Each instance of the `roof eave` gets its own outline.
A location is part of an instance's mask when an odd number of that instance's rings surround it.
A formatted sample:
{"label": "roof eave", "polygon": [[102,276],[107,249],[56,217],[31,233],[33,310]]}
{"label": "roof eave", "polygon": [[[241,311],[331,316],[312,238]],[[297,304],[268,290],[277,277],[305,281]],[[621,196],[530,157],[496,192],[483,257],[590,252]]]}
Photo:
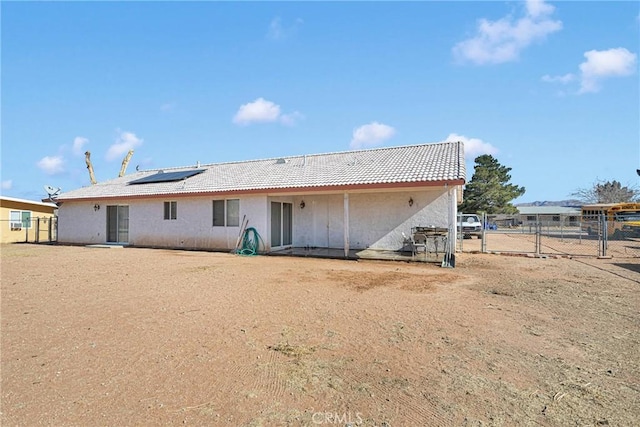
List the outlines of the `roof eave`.
{"label": "roof eave", "polygon": [[464,185],[465,179],[453,179],[449,180],[427,181],[410,181],[379,183],[366,183],[323,186],[278,187],[254,189],[208,190],[187,192],[172,192],[141,195],[140,194],[126,195],[93,196],[74,198],[57,198],[58,203],[83,201],[137,199],[152,199],[172,197],[190,197],[255,194],[280,193],[284,194],[301,193],[339,192],[342,193],[351,191],[397,189],[423,187],[436,187],[448,185]]}

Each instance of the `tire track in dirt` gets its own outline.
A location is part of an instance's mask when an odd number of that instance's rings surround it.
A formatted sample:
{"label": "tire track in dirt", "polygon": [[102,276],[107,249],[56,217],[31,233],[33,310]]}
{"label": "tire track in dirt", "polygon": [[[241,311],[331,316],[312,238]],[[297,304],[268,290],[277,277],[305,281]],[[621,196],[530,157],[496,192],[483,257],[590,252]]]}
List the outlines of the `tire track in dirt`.
{"label": "tire track in dirt", "polygon": [[222,362],[229,368],[223,370],[216,381],[216,386],[221,396],[231,396],[239,394],[246,391],[251,383],[251,379],[255,376],[255,366],[240,359],[233,360],[226,360]]}
{"label": "tire track in dirt", "polygon": [[264,390],[267,396],[271,399],[277,400],[282,398],[284,396],[286,389],[286,383],[283,381],[281,373],[284,365],[279,354],[274,351],[268,351],[269,356],[268,359],[264,364],[260,365],[260,370],[254,382],[255,388],[260,391]]}
{"label": "tire track in dirt", "polygon": [[389,378],[385,382],[385,377],[380,381],[372,383],[367,380],[376,377],[370,377],[366,374],[359,374],[348,369],[343,370],[339,372],[333,368],[333,373],[351,387],[358,387],[358,385],[366,384],[367,388],[376,392],[371,394],[371,398],[376,402],[376,407],[380,409],[386,406],[393,408],[393,415],[402,419],[394,419],[395,423],[402,421],[402,425],[440,425],[444,426],[451,425],[452,419],[441,412],[431,401],[426,399],[421,393],[417,396],[411,395],[406,389],[410,385],[410,381],[400,378]]}

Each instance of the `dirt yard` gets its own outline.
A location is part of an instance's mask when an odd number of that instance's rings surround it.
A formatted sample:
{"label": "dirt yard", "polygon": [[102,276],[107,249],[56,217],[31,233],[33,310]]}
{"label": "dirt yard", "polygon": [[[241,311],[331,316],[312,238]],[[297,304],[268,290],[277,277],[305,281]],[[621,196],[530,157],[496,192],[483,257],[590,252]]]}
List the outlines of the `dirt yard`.
{"label": "dirt yard", "polygon": [[640,268],[638,259],[540,258],[474,254],[459,254],[455,269],[405,262],[347,261],[280,257],[242,257],[228,254],[144,249],[104,249],[20,244],[1,247],[1,426],[53,425],[58,426],[190,425],[251,426],[291,425],[436,426],[592,425],[631,426],[640,420]]}

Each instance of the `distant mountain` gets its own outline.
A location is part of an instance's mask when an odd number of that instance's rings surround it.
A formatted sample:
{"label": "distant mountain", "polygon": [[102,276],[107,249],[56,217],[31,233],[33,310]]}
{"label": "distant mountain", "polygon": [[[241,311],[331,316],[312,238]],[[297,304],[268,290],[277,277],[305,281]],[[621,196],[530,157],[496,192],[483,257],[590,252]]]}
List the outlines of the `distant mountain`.
{"label": "distant mountain", "polygon": [[556,201],[537,201],[529,203],[520,203],[513,205],[517,207],[538,206],[549,206],[572,207],[581,207],[584,203],[579,200],[573,199],[568,200]]}

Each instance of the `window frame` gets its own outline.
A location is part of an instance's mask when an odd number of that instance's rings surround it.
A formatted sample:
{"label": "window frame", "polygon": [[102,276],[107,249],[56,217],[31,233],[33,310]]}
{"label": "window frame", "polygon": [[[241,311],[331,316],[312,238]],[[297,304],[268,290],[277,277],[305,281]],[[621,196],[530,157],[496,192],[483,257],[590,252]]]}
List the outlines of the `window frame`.
{"label": "window frame", "polygon": [[[30,230],[31,226],[32,211],[18,210],[10,210],[9,217],[11,230],[17,230],[25,228]],[[20,217],[17,220],[13,218],[13,214],[16,214]]]}
{"label": "window frame", "polygon": [[177,201],[164,201],[163,206],[163,212],[164,212],[163,216],[164,220],[177,220]]}
{"label": "window frame", "polygon": [[234,198],[232,199],[216,199],[212,200],[212,227],[240,227],[240,198]]}

